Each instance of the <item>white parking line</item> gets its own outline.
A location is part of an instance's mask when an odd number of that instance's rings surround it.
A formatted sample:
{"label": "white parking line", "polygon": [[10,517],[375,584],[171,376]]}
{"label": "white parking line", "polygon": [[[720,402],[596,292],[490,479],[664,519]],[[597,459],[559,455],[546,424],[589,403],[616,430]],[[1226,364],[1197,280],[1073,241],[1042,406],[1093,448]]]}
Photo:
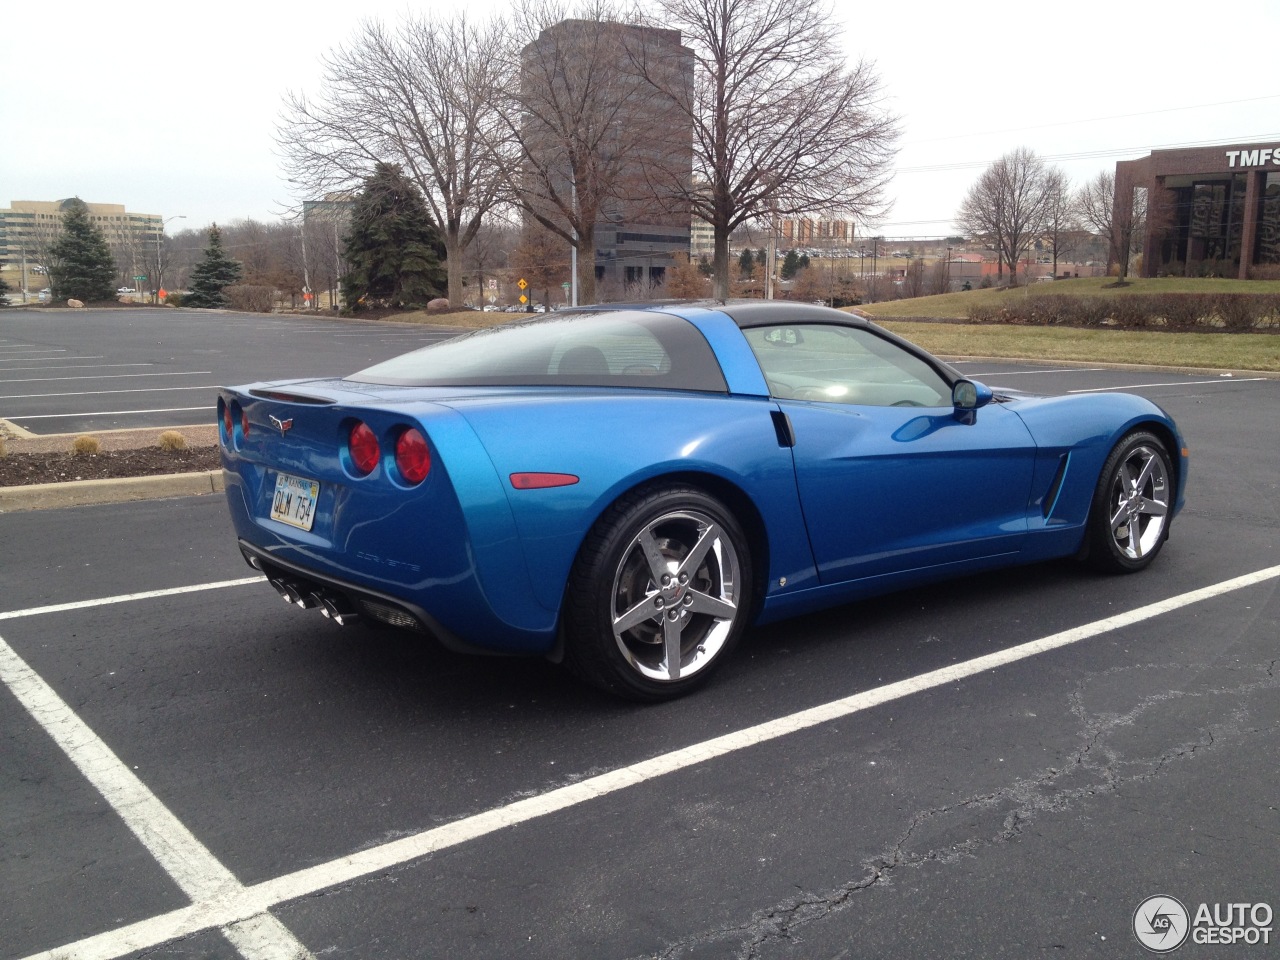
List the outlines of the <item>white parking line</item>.
{"label": "white parking line", "polygon": [[1099,372],[1108,368],[1065,368],[1061,369],[1055,369],[1012,371],[998,371],[972,372],[966,371],[967,377],[998,376],[1009,376],[1070,373]]}
{"label": "white parking line", "polygon": [[207,411],[215,409],[215,404],[207,404],[202,406],[181,408],[160,408],[133,410],[99,411],[56,414],[10,415],[5,418],[11,421],[52,419],[76,417],[123,416],[138,414],[201,411]]}
{"label": "white parking line", "polygon": [[264,581],[265,577],[257,575],[245,578],[143,592],[82,601],[78,601],[5,612],[0,612],[0,620],[14,619],[45,614],[98,607],[127,602],[165,597],[245,585]]}
{"label": "white parking line", "polygon": [[0,359],[0,363],[19,362],[37,360],[77,360],[104,359],[100,355],[98,356],[80,356],[70,357],[64,356],[42,357],[32,357],[28,356],[6,359]]}
{"label": "white parking line", "polygon": [[1072,394],[1091,392],[1101,392],[1117,390],[1130,390],[1151,387],[1162,387],[1211,384],[1224,385],[1245,382],[1257,382],[1270,379],[1263,377],[1246,378],[1222,377],[1211,380],[1168,382],[1164,383],[1142,383],[1119,386],[1112,386],[1069,390],[1065,393]]}
{"label": "white parking line", "polygon": [[428,830],[248,887],[234,883],[198,903],[32,956],[24,960],[58,960],[69,955],[81,960],[110,960],[216,927],[226,932],[242,922],[267,917],[271,907],[377,873],[442,850],[752,747],[918,693],[956,682],[1238,590],[1280,578],[1280,566],[1273,566],[1010,648],[893,683],[741,730]]}
{"label": "white parking line", "polygon": [[[138,363],[123,363],[99,365],[75,365],[11,368],[4,368],[4,372],[11,372],[17,370],[43,370],[76,369],[93,369],[116,368],[144,366],[152,366],[156,364],[149,362],[140,362]],[[61,359],[93,359],[91,358],[57,358]]]}
{"label": "white parking line", "polygon": [[0,400],[85,396],[164,392],[190,391],[195,390],[218,390],[218,385],[202,385],[198,386],[164,387],[155,387],[75,392],[45,393],[18,395],[0,395]]}
{"label": "white parking line", "polygon": [[211,375],[212,371],[184,371],[161,373],[142,373],[61,377],[43,378],[9,379],[0,378],[0,383],[8,384],[17,383],[46,382],[57,382],[75,380],[106,379],[153,377],[171,377],[193,375]]}
{"label": "white parking line", "polygon": [[[230,871],[218,861],[48,685],[0,637],[0,679],[110,805],[185,894],[197,903],[220,899],[245,889]],[[311,956],[284,926],[269,915],[241,918],[254,921],[249,929],[233,928],[222,931],[238,946],[242,940],[254,950],[245,957],[284,960]],[[124,952],[146,948],[150,944],[141,944]]]}

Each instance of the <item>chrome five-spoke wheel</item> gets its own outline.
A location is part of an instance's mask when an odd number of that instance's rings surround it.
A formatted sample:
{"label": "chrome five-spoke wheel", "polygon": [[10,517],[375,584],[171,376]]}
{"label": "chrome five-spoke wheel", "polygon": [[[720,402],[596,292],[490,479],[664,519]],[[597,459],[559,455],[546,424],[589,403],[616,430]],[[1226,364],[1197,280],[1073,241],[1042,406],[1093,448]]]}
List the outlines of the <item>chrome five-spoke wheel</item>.
{"label": "chrome five-spoke wheel", "polygon": [[675,487],[640,492],[623,498],[605,514],[587,539],[571,577],[565,612],[566,660],[580,675],[608,690],[641,699],[654,700],[680,695],[701,682],[737,638],[748,616],[751,565],[745,535],[726,506],[698,489]]}
{"label": "chrome five-spoke wheel", "polygon": [[634,669],[648,679],[672,682],[698,673],[716,657],[727,640],[736,619],[741,598],[741,574],[737,551],[716,519],[695,509],[669,512],[645,524],[626,547],[614,578],[612,632],[620,654]]}
{"label": "chrome five-spoke wheel", "polygon": [[1172,470],[1168,453],[1159,439],[1147,432],[1128,435],[1112,452],[1103,470],[1095,498],[1091,526],[1090,560],[1104,569],[1125,572],[1140,569],[1152,561],[1167,537],[1173,486],[1171,482]]}

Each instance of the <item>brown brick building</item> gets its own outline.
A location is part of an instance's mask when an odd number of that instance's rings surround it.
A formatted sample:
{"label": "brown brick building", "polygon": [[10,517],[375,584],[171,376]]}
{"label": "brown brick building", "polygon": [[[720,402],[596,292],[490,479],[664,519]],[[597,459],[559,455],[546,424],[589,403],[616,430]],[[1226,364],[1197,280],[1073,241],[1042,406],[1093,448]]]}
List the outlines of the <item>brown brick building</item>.
{"label": "brown brick building", "polygon": [[1127,259],[1136,189],[1147,190],[1147,227],[1143,243],[1141,275],[1218,273],[1247,280],[1255,266],[1280,265],[1280,144],[1255,143],[1190,149],[1153,151],[1148,157],[1116,164],[1111,264]]}

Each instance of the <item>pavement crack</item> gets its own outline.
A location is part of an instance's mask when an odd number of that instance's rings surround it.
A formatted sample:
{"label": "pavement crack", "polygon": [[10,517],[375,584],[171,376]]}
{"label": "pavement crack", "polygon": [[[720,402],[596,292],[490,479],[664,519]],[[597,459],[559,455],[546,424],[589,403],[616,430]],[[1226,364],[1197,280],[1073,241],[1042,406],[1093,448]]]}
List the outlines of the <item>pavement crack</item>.
{"label": "pavement crack", "polygon": [[[1016,840],[1039,816],[1062,813],[1081,803],[1160,778],[1172,768],[1222,744],[1257,731],[1248,727],[1248,698],[1258,691],[1278,688],[1277,660],[1251,668],[1233,668],[1232,673],[1253,673],[1238,683],[1199,689],[1163,689],[1135,698],[1123,710],[1095,711],[1088,708],[1089,686],[1120,674],[1136,690],[1141,686],[1131,678],[1147,673],[1158,679],[1163,671],[1194,677],[1199,668],[1179,664],[1131,665],[1085,677],[1066,697],[1066,707],[1079,723],[1076,747],[1063,762],[995,789],[913,813],[897,837],[879,852],[860,861],[863,874],[822,892],[806,891],[754,912],[744,923],[721,926],[682,939],[649,956],[657,960],[678,960],[698,954],[710,946],[732,949],[739,960],[755,960],[767,944],[799,941],[801,928],[851,906],[866,891],[891,886],[896,871],[931,864],[950,864],[988,848]],[[1121,735],[1139,728],[1146,715],[1163,707],[1217,702],[1218,697],[1233,705],[1191,728],[1186,739],[1140,755],[1130,755]],[[972,813],[998,816],[998,823],[983,831],[983,818],[962,819]]]}

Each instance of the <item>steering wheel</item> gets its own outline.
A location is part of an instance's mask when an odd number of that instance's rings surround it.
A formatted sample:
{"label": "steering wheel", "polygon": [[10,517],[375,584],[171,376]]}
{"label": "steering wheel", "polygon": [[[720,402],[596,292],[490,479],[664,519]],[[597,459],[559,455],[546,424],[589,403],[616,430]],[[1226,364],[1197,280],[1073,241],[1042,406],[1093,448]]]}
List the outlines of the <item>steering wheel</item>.
{"label": "steering wheel", "polygon": [[897,407],[923,407],[925,404],[909,399],[905,399],[894,402],[890,405]]}

